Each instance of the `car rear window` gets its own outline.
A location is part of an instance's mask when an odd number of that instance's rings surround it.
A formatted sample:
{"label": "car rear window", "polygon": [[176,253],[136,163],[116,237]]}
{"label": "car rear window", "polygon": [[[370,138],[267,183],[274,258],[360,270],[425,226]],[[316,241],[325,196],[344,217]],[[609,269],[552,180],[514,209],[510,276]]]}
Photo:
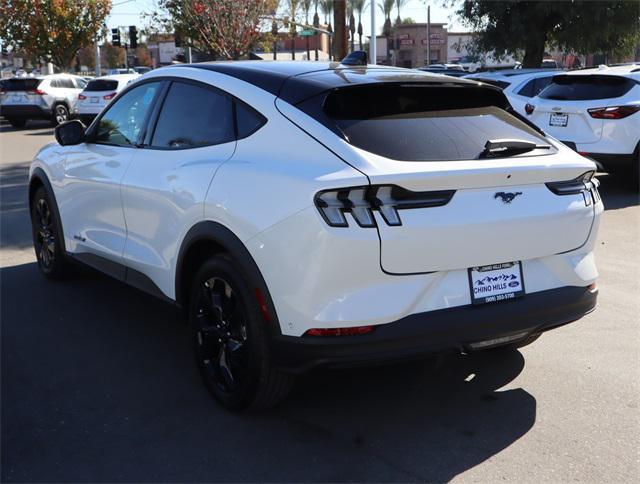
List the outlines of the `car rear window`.
{"label": "car rear window", "polygon": [[37,89],[42,81],[41,79],[31,79],[10,79],[6,80],[3,86],[3,90],[10,91],[28,91]]}
{"label": "car rear window", "polygon": [[621,76],[599,75],[562,75],[554,77],[552,83],[538,95],[542,99],[577,101],[582,100],[592,100],[616,98],[623,96],[637,83],[632,80]]}
{"label": "car rear window", "polygon": [[505,81],[492,79],[475,78],[474,80],[488,84],[503,89],[507,88],[510,84],[510,83]]}
{"label": "car rear window", "polygon": [[101,79],[97,79],[89,82],[84,91],[112,91],[117,90],[118,86],[118,81],[116,80]]}
{"label": "car rear window", "polygon": [[[475,87],[414,86],[386,84],[375,86],[359,86],[335,91],[326,98],[323,108],[326,118],[336,125],[340,134],[351,144],[372,153],[396,160],[411,161],[445,161],[477,159],[483,151],[487,141],[501,139],[516,139],[532,141],[538,144],[548,144],[541,134],[503,109],[504,97],[500,92],[489,88]],[[547,154],[555,150],[545,150],[537,154]]]}

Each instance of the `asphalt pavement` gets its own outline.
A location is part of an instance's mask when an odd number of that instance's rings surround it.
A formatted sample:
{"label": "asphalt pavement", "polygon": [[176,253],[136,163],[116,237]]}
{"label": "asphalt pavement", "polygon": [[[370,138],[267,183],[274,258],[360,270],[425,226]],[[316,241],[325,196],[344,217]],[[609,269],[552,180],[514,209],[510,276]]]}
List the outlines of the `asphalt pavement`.
{"label": "asphalt pavement", "polygon": [[580,321],[545,334],[533,345],[518,351],[488,352],[385,367],[340,371],[317,371],[300,379],[286,403],[265,413],[231,414],[217,406],[200,382],[191,354],[187,329],[173,307],[93,271],[82,270],[65,282],[49,282],[39,275],[31,245],[26,192],[29,161],[41,146],[53,140],[53,130],[45,123],[30,123],[26,129],[15,130],[3,121],[0,125],[0,191],[1,478],[3,482],[52,481],[94,482],[203,481],[386,481],[411,481],[638,482],[640,463],[640,200],[619,180],[603,175],[601,191],[607,209],[602,220],[597,252],[600,292],[598,309]]}

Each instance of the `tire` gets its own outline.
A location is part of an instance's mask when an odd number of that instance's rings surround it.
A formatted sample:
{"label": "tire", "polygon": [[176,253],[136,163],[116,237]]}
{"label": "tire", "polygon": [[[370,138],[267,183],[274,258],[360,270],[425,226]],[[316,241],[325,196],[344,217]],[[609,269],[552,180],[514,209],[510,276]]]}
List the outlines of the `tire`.
{"label": "tire", "polygon": [[631,180],[630,178],[631,189],[636,193],[640,193],[640,143],[636,149],[634,157],[633,164],[631,172]]}
{"label": "tire", "polygon": [[53,279],[59,279],[68,273],[69,263],[62,247],[62,231],[59,225],[52,199],[44,187],[40,187],[36,191],[31,202],[31,218],[33,242],[39,269],[44,276]]}
{"label": "tire", "polygon": [[270,361],[267,343],[267,330],[250,284],[232,259],[224,255],[216,255],[207,260],[196,273],[189,299],[189,321],[192,334],[194,353],[200,373],[206,386],[218,402],[229,410],[238,411],[250,408],[258,409],[272,407],[286,397],[293,383],[294,377],[276,370]]}
{"label": "tire", "polygon": [[9,124],[10,123],[12,127],[17,128],[23,128],[26,124],[27,120],[23,119],[8,119]]}
{"label": "tire", "polygon": [[62,104],[55,104],[52,115],[52,123],[54,127],[58,125],[69,120],[70,119],[69,115],[69,111],[66,105]]}

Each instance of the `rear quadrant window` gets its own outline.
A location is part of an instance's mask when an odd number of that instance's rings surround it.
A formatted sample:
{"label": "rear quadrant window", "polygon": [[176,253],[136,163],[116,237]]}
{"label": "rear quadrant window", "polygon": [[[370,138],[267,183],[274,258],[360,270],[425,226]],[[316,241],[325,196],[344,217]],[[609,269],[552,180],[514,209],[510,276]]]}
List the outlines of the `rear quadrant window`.
{"label": "rear quadrant window", "polygon": [[259,129],[266,123],[267,119],[262,115],[242,102],[236,100],[236,118],[238,135],[237,136],[239,140],[249,136]]}
{"label": "rear quadrant window", "polygon": [[156,126],[151,143],[153,147],[169,149],[182,149],[199,147],[229,142],[235,139],[232,101],[230,97],[222,93],[207,88],[180,82],[174,82],[171,86],[162,107]]}

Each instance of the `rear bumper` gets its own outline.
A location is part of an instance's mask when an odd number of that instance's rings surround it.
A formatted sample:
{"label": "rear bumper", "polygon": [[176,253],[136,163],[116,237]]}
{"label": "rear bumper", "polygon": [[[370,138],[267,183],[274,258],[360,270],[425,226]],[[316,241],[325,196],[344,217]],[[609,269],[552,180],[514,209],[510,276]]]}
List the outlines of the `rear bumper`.
{"label": "rear bumper", "polygon": [[17,119],[50,119],[52,115],[52,110],[44,106],[32,105],[2,105],[0,108],[0,115],[6,118]]}
{"label": "rear bumper", "polygon": [[272,339],[271,349],[274,362],[283,372],[300,373],[319,366],[337,367],[366,365],[418,358],[433,353],[451,351],[470,351],[475,343],[518,335],[519,340],[530,334],[542,332],[576,320],[592,311],[596,306],[597,292],[584,287],[563,287],[529,294],[517,300],[479,306],[468,305],[411,315],[394,322],[380,325],[370,334],[355,336],[304,336],[300,337],[277,336]]}

